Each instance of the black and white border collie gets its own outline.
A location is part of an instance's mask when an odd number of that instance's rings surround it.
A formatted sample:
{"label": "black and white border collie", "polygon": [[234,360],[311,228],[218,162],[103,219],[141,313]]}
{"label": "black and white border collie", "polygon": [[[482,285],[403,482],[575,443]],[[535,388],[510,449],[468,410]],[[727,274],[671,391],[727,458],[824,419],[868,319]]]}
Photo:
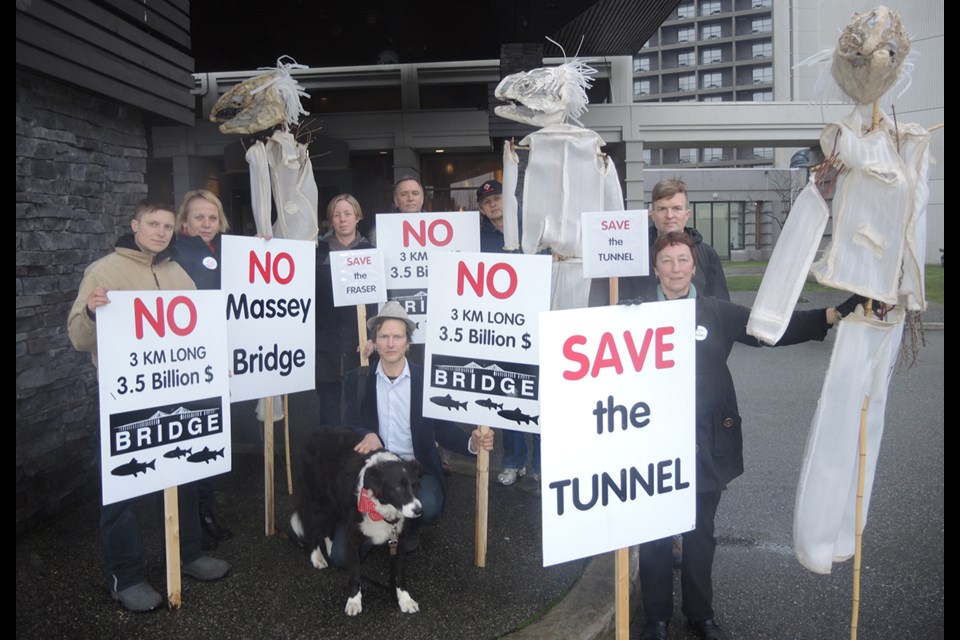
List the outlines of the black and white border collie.
{"label": "black and white border collie", "polygon": [[346,569],[348,573],[348,598],[345,608],[346,615],[355,616],[362,611],[360,580],[361,553],[365,546],[390,546],[390,586],[394,589],[402,613],[419,612],[419,605],[407,592],[404,571],[404,538],[411,527],[407,520],[421,516],[421,503],[416,497],[420,474],[418,466],[386,450],[379,450],[362,456],[353,450],[362,438],[357,433],[346,429],[327,429],[313,434],[302,451],[295,492],[296,508],[290,519],[292,531],[310,552],[310,561],[317,570],[329,566],[334,534],[338,526],[346,525]]}

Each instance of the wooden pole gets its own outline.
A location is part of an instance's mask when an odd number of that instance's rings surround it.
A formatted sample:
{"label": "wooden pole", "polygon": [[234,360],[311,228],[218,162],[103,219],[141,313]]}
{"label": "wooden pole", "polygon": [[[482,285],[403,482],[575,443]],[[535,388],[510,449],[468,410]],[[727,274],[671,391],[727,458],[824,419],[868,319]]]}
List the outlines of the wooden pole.
{"label": "wooden pole", "polygon": [[[862,403],[860,420],[859,439],[858,480],[855,513],[855,542],[851,628],[851,640],[856,640],[858,629],[862,551],[862,517],[863,501],[866,467],[866,430],[869,396],[865,395]],[[879,100],[873,103],[873,116],[871,130],[875,130],[879,125],[880,117]],[[864,315],[869,318],[872,314],[873,302],[870,298],[863,302]]]}
{"label": "wooden pole", "polygon": [[178,493],[178,487],[174,486],[163,490],[164,506],[164,517],[166,564],[166,575],[168,607],[172,609],[178,609],[182,606],[181,593],[181,568]]}
{"label": "wooden pole", "polygon": [[[630,594],[629,573],[629,548],[622,548],[615,551],[615,636],[617,640],[629,640],[629,598]],[[617,277],[610,277],[609,282],[609,301],[612,306],[619,303],[619,282]]]}
{"label": "wooden pole", "polygon": [[288,495],[293,495],[292,472],[291,456],[290,437],[289,400],[288,393],[283,396],[283,404],[285,431],[285,444],[286,466],[286,470],[288,491]]}
{"label": "wooden pole", "polygon": [[[476,503],[476,543],[475,566],[485,568],[487,545],[488,505],[489,470],[489,458],[490,452],[480,447],[477,456]],[[484,435],[490,432],[490,427],[479,425],[480,434]]]}
{"label": "wooden pole", "polygon": [[616,640],[629,640],[629,594],[630,590],[629,577],[629,548],[622,548],[615,551],[615,634]]}
{"label": "wooden pole", "polygon": [[265,522],[265,535],[270,536],[275,533],[274,502],[274,437],[273,396],[265,398],[264,407],[264,490]]}
{"label": "wooden pole", "polygon": [[362,304],[357,305],[357,315],[360,361],[360,366],[369,366],[369,359],[365,351],[366,342],[368,341],[366,322],[366,306]]}
{"label": "wooden pole", "polygon": [[855,547],[853,577],[853,596],[851,626],[851,640],[856,640],[857,636],[860,598],[860,586],[862,551],[862,513],[865,479],[867,448],[867,433],[866,429],[867,421],[869,396],[865,396],[863,400],[860,419],[858,480],[855,519]]}

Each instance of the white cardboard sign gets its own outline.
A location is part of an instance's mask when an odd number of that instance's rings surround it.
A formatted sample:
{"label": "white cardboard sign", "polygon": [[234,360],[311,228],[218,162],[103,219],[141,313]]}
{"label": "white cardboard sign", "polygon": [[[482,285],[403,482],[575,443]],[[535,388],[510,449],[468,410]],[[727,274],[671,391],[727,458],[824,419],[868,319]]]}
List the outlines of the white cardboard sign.
{"label": "white cardboard sign", "polygon": [[385,271],[385,264],[381,251],[377,249],[358,250],[329,252],[334,302],[336,307],[385,302],[387,298]]}
{"label": "white cardboard sign", "polygon": [[110,504],[229,471],[231,466],[230,414],[228,387],[226,328],[223,312],[223,295],[218,291],[110,291],[110,303],[97,309],[97,323],[103,504]]}
{"label": "white cardboard sign", "polygon": [[315,243],[311,241],[224,236],[222,240],[222,266],[221,286],[226,298],[226,314],[228,331],[231,401],[235,402],[314,389],[315,385]]}
{"label": "white cardboard sign", "polygon": [[424,386],[423,411],[425,416],[461,422],[539,433],[540,414],[537,315],[550,307],[551,257],[543,255],[476,253],[438,253],[431,257],[429,324],[431,328],[427,338],[425,367],[429,377]]}
{"label": "white cardboard sign", "polygon": [[649,275],[649,246],[647,216],[647,210],[629,210],[618,212],[586,212],[582,214],[583,273],[585,278],[601,278]]}
{"label": "white cardboard sign", "polygon": [[409,316],[417,325],[413,338],[415,342],[425,342],[427,311],[429,266],[432,254],[438,252],[461,251],[476,252],[480,250],[479,226],[479,211],[462,212],[409,213],[377,214],[377,242],[384,255],[387,273],[387,298],[401,304]]}
{"label": "white cardboard sign", "polygon": [[630,546],[692,529],[695,525],[696,473],[695,434],[695,301],[682,301],[547,312],[540,315],[543,563],[547,566]]}

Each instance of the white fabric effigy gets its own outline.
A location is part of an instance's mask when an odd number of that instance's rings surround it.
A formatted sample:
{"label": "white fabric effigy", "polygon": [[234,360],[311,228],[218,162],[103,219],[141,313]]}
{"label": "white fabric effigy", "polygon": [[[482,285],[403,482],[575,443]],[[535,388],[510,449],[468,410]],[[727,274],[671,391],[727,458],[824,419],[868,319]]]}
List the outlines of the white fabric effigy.
{"label": "white fabric effigy", "polygon": [[917,172],[909,170],[898,153],[893,123],[884,116],[878,128],[871,131],[872,106],[856,105],[854,111],[838,123],[828,124],[821,135],[821,145],[826,156],[837,153],[844,169],[838,178],[833,204],[833,237],[822,258],[812,266],[812,272],[821,284],[861,295],[890,304],[897,304],[901,270],[904,259],[908,224],[920,209],[925,211],[926,201],[915,203]]}
{"label": "white fabric effigy", "polygon": [[596,132],[571,125],[561,124],[545,127],[525,137],[520,143],[529,147],[529,157],[524,177],[523,200],[523,218],[521,246],[524,253],[534,254],[548,248],[554,253],[552,310],[587,307],[591,281],[582,276],[581,216],[584,211],[623,211],[623,198],[615,166],[602,155],[603,140]]}
{"label": "white fabric effigy", "polygon": [[511,146],[511,141],[505,141],[503,155],[502,195],[504,251],[516,251],[519,247],[518,202],[516,196],[516,190],[519,174],[519,158]]}
{"label": "white fabric effigy", "polygon": [[273,230],[273,236],[281,238],[316,241],[318,233],[318,222],[317,211],[318,191],[306,145],[297,143],[292,134],[276,130],[266,143],[266,153],[270,174],[270,180],[278,214]]}
{"label": "white fabric effigy", "polygon": [[931,138],[930,133],[917,123],[900,124],[900,154],[907,172],[908,178],[913,186],[913,206],[907,222],[902,274],[898,296],[901,304],[912,310],[926,310],[924,271],[926,252],[926,212],[929,195],[928,177],[930,162],[929,146]]}
{"label": "white fabric effigy", "polygon": [[861,409],[865,395],[869,398],[866,433],[867,446],[862,525],[866,524],[876,467],[884,426],[884,417],[888,385],[896,360],[904,326],[905,313],[900,307],[891,311],[886,321],[864,317],[860,307],[840,323],[830,364],[808,438],[801,470],[795,505],[793,541],[795,554],[802,565],[815,573],[830,574],[833,562],[846,560],[854,554],[856,528],[855,516],[859,458],[858,444]]}
{"label": "white fabric effigy", "polygon": [[258,235],[267,236],[272,235],[271,220],[271,199],[270,176],[265,145],[259,139],[247,149],[245,157],[250,169],[251,204],[253,217]]}
{"label": "white fabric effigy", "polygon": [[747,326],[747,333],[768,344],[777,344],[786,329],[817,251],[829,217],[829,210],[815,183],[811,180],[797,198],[784,225],[765,272],[754,303]]}

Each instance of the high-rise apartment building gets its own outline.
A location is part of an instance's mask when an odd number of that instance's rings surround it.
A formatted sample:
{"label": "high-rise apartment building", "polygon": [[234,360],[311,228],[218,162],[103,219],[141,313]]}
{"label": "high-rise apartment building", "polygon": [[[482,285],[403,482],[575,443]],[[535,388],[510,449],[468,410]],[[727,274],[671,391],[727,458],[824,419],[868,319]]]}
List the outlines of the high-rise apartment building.
{"label": "high-rise apartment building", "polygon": [[[774,100],[775,66],[774,28],[775,12],[773,0],[683,0],[655,34],[633,58],[633,102],[765,102]],[[721,147],[651,147],[644,150],[646,164],[652,167],[665,166],[743,167],[773,166],[774,147],[741,146]]]}

